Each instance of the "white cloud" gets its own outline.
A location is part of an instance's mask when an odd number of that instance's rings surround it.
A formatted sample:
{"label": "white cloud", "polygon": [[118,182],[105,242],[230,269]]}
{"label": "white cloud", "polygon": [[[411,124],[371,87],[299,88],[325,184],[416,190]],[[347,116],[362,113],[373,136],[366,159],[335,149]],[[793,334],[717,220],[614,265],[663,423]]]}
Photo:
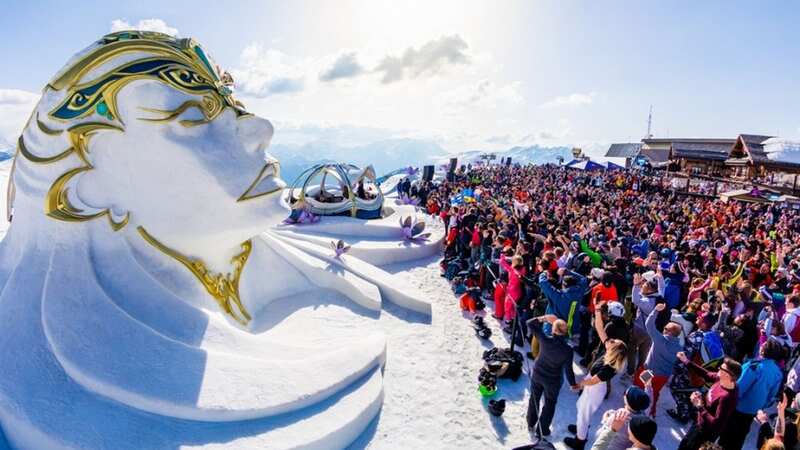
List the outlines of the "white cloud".
{"label": "white cloud", "polygon": [[401,56],[386,55],[374,70],[383,74],[382,82],[386,84],[409,78],[415,78],[425,75],[434,75],[442,71],[449,66],[470,64],[470,57],[466,52],[469,45],[458,35],[452,36],[444,36],[438,39],[427,42],[418,49],[411,47],[407,48]]}
{"label": "white cloud", "polygon": [[[260,43],[252,43],[242,51],[238,68],[231,70],[235,83],[237,93],[244,97],[263,98],[284,94],[305,92],[336,91],[340,93],[347,90],[361,98],[373,96],[382,86],[401,80],[428,77],[445,73],[447,67],[470,64],[473,56],[467,54],[467,44],[458,34],[431,40],[417,47],[407,47],[401,56],[394,56],[383,53],[374,54],[374,49],[349,50],[314,58],[298,59],[273,48],[266,47]],[[370,74],[376,74],[357,86],[358,93],[353,93],[354,84],[328,82],[353,78]],[[363,63],[366,53],[372,54],[366,60],[376,62],[368,65]],[[509,95],[513,93],[507,92],[501,95]]]}
{"label": "white cloud", "polygon": [[247,96],[262,98],[274,95],[299,92],[305,89],[305,74],[307,70],[303,64],[290,64],[286,55],[278,50],[264,48],[259,44],[250,44],[243,51],[241,55],[241,67],[231,71],[235,84],[237,92]]}
{"label": "white cloud", "polygon": [[594,92],[585,94],[575,93],[565,96],[558,96],[548,101],[541,105],[542,108],[574,107],[579,106],[588,105],[592,103],[596,95]]}
{"label": "white cloud", "polygon": [[356,52],[350,52],[340,55],[332,64],[332,65],[319,74],[319,79],[322,81],[333,81],[339,79],[350,78],[355,77],[364,73],[364,68],[358,61]]}
{"label": "white cloud", "polygon": [[[460,151],[466,148],[484,148],[490,136],[511,135],[511,143],[523,133],[518,130],[528,128],[510,120],[518,117],[524,103],[522,82],[498,79],[498,64],[489,53],[473,51],[460,36],[401,43],[390,46],[373,43],[357,48],[342,48],[328,54],[311,54],[306,57],[284,53],[268,42],[251,44],[245,48],[232,72],[236,93],[251,112],[268,117],[276,126],[275,143],[304,143],[312,136],[325,137],[343,145],[350,145],[379,140],[379,136],[433,139],[448,150]],[[400,60],[396,68],[406,82],[386,82],[386,55],[397,55]],[[288,123],[301,124],[327,124],[324,132],[305,132],[287,127]],[[356,133],[344,132],[337,127],[347,123],[362,130]],[[400,134],[397,129],[410,130]],[[489,119],[488,112],[496,116]]]}
{"label": "white cloud", "polygon": [[152,18],[148,19],[143,19],[134,24],[129,23],[126,19],[116,19],[111,21],[111,32],[115,32],[129,30],[152,31],[167,34],[173,36],[177,36],[179,33],[178,29],[167,25],[162,19]]}
{"label": "white cloud", "polygon": [[569,125],[569,121],[565,118],[560,118],[555,127],[541,129],[527,134],[521,137],[517,141],[517,145],[530,145],[538,143],[546,143],[551,144],[558,143],[562,144],[566,142],[566,138],[570,136],[572,130]]}
{"label": "white cloud", "polygon": [[438,96],[440,103],[451,112],[461,112],[469,108],[478,107],[485,109],[494,109],[502,105],[507,104],[521,104],[524,100],[520,92],[521,82],[514,82],[504,85],[499,85],[487,79],[482,79],[475,83],[457,87]]}
{"label": "white cloud", "polygon": [[301,145],[316,141],[327,142],[341,146],[358,146],[381,140],[413,137],[418,138],[428,138],[428,136],[415,136],[408,130],[383,128],[340,123],[301,121],[286,121],[278,119],[272,121],[278,132],[273,142],[284,144]]}
{"label": "white cloud", "polygon": [[511,141],[511,136],[507,134],[506,135],[494,136],[492,136],[486,139],[485,142],[491,144],[505,145],[509,145]]}
{"label": "white cloud", "polygon": [[0,89],[0,105],[33,105],[39,99],[40,95],[35,93],[16,89]]}
{"label": "white cloud", "polygon": [[40,98],[40,94],[16,89],[0,89],[0,150],[6,150],[15,143],[33,109]]}

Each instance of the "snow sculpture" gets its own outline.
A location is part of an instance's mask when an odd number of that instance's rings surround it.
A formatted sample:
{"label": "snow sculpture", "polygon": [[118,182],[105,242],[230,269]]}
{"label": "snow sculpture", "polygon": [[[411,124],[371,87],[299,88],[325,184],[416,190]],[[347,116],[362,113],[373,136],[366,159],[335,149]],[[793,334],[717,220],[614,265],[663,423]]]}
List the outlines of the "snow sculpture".
{"label": "snow sculpture", "polygon": [[[270,123],[247,112],[231,93],[230,81],[195,41],[148,32],[121,32],[107,35],[77,55],[48,83],[19,140],[13,177],[13,222],[0,247],[0,362],[0,422],[11,444],[23,448],[172,448],[210,445],[235,448],[342,448],[358,436],[381,408],[385,340],[371,311],[380,311],[383,298],[428,315],[431,308],[381,269],[350,255],[331,256],[329,248],[267,230],[287,216],[278,162],[264,153],[274,131]],[[337,307],[335,298],[348,298],[358,305]],[[336,314],[337,326],[327,326],[325,314]]]}

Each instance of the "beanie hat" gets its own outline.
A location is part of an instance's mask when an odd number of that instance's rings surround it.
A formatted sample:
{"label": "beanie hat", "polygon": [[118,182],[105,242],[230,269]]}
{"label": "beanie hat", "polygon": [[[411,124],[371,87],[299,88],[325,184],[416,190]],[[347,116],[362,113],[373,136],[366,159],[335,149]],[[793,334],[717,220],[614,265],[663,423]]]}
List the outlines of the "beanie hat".
{"label": "beanie hat", "polygon": [[625,307],[621,303],[614,301],[607,303],[608,309],[608,314],[613,317],[624,317],[625,311]]}
{"label": "beanie hat", "polygon": [[594,268],[592,269],[591,270],[591,276],[597,280],[601,280],[602,279],[605,272],[603,269],[599,268]]}
{"label": "beanie hat", "polygon": [[647,282],[651,282],[655,280],[657,275],[656,272],[655,272],[651,270],[646,272],[642,274],[642,278]]}
{"label": "beanie hat", "polygon": [[651,446],[657,432],[657,423],[652,419],[645,416],[635,416],[630,419],[629,425],[629,429],[634,438],[643,444]]}
{"label": "beanie hat", "polygon": [[646,392],[640,388],[635,386],[630,386],[625,393],[625,400],[629,408],[634,411],[638,412],[646,410],[650,405],[650,399]]}
{"label": "beanie hat", "polygon": [[702,320],[705,325],[709,327],[711,327],[717,322],[717,318],[714,314],[708,313],[707,313],[703,315]]}

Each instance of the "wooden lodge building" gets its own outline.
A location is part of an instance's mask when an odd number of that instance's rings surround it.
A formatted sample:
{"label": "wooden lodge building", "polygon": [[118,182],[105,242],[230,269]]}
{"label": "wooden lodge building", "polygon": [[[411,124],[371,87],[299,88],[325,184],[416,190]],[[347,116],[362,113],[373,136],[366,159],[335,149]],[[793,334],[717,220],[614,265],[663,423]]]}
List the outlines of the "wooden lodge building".
{"label": "wooden lodge building", "polygon": [[[796,189],[800,188],[800,182],[797,177],[800,172],[800,143],[791,143],[785,140],[771,136],[740,134],[735,139],[713,138],[645,138],[639,143],[612,144],[605,156],[626,158],[626,167],[641,165],[649,165],[656,168],[662,167],[670,171],[683,173],[689,175],[700,175],[744,181],[756,181]],[[783,151],[787,148],[793,151]]]}

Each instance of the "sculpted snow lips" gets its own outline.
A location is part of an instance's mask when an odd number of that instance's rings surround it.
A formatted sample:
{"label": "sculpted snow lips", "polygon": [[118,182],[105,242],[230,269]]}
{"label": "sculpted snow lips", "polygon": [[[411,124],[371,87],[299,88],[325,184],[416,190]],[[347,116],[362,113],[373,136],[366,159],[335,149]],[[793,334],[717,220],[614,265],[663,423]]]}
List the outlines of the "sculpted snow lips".
{"label": "sculpted snow lips", "polygon": [[278,181],[280,177],[280,165],[277,160],[268,161],[251,184],[241,196],[236,201],[240,202],[264,196],[282,190],[283,184]]}

